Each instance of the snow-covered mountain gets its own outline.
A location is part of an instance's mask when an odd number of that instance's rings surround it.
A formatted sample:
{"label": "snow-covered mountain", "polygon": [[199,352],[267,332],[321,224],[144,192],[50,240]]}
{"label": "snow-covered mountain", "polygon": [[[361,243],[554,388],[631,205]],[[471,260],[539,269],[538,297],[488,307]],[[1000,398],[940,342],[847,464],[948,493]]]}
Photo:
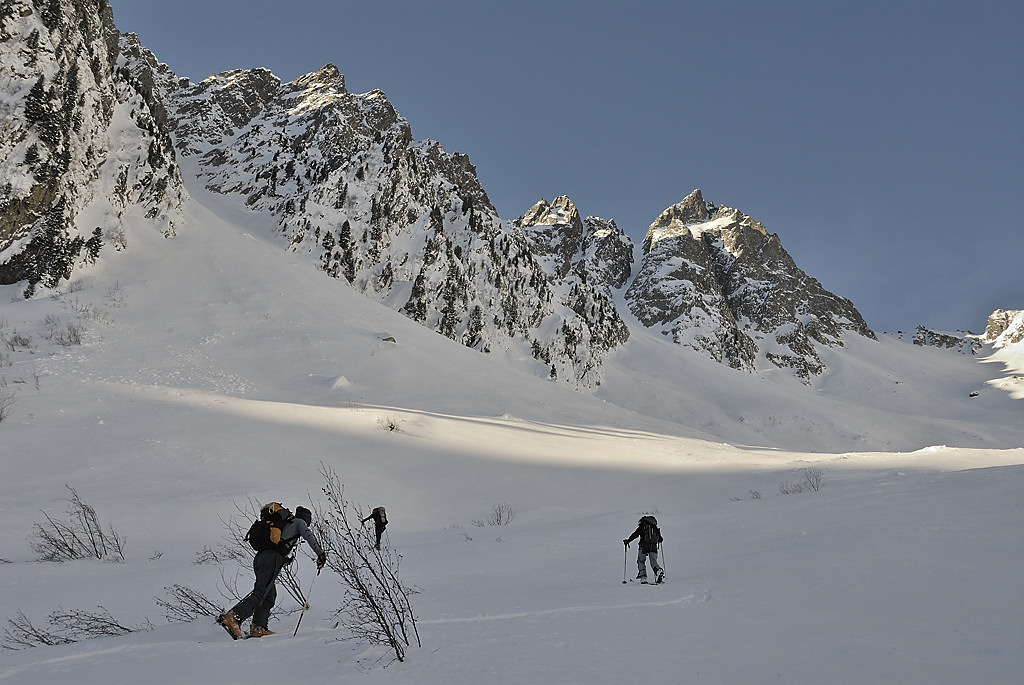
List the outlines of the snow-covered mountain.
{"label": "snow-covered mountain", "polygon": [[[842,443],[871,448],[907,447],[970,434],[959,423],[977,409],[958,406],[986,379],[952,379],[948,397],[910,392],[905,379],[933,360],[878,340],[850,301],[827,291],[794,263],[775,234],[741,211],[707,202],[698,189],[656,217],[639,247],[612,220],[584,215],[567,196],[539,202],[515,220],[499,218],[466,155],[447,152],[435,141],[420,141],[381,91],[351,94],[340,71],[331,64],[286,84],[265,69],[235,70],[194,83],[178,77],[131,34],[118,34],[108,4],[100,0],[55,0],[47,4],[11,1],[3,6],[2,79],[4,189],[0,211],[0,283],[22,283],[25,296],[42,286],[52,292],[72,278],[72,271],[121,252],[131,259],[134,230],[166,236],[165,251],[178,250],[183,216],[199,191],[225,199],[211,205],[316,270],[329,288],[350,289],[496,362],[509,362],[522,371],[721,439],[808,449],[830,449]],[[884,430],[843,407],[850,401],[880,411],[902,410],[908,401],[918,403],[908,424]],[[720,370],[745,378],[740,398],[706,390],[722,386]],[[890,402],[864,396],[863,388],[895,383]],[[857,388],[835,381],[851,365],[863,369]],[[131,216],[144,217],[144,226],[129,230]],[[763,406],[789,408],[763,415]]]}
{"label": "snow-covered mountain", "polygon": [[[828,292],[795,265],[774,234],[737,210],[721,207],[711,217],[699,190],[662,213],[649,228],[635,277],[633,242],[610,220],[582,216],[568,197],[540,203],[512,222],[498,217],[465,154],[449,154],[436,141],[414,141],[411,128],[380,91],[352,94],[333,64],[285,84],[265,69],[227,71],[196,83],[177,77],[130,34],[119,37],[106,2],[60,0],[37,12],[31,3],[8,3],[5,20],[6,110],[11,114],[3,165],[7,176],[0,233],[0,282],[29,281],[29,295],[39,282],[51,288],[69,277],[76,262],[96,260],[105,244],[121,249],[129,242],[119,220],[127,205],[139,205],[165,235],[172,236],[184,198],[179,170],[273,220],[281,246],[305,255],[312,266],[463,345],[488,353],[529,351],[538,373],[583,389],[601,385],[605,356],[629,339],[631,324],[657,329],[671,342],[741,370],[755,371],[767,364],[787,369],[806,382],[824,370],[818,347],[842,345],[845,332],[874,337],[850,302]],[[84,226],[77,216],[94,197],[111,205],[104,226]]]}

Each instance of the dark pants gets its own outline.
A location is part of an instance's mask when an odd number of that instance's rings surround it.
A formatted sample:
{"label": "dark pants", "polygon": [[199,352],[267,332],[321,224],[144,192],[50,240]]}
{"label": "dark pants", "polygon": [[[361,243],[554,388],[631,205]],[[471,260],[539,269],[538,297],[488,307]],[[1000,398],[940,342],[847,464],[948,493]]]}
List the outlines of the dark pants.
{"label": "dark pants", "polygon": [[284,563],[284,557],[275,550],[266,550],[257,552],[252,563],[255,574],[254,589],[233,608],[235,618],[240,623],[252,615],[254,625],[267,627],[271,611],[276,603],[277,593],[275,583],[276,578]]}

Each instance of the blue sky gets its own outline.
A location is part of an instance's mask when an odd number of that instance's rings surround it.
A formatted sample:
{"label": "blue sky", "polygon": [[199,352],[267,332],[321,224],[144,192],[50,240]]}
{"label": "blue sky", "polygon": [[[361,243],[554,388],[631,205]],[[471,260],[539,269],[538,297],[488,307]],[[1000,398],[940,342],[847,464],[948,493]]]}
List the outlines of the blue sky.
{"label": "blue sky", "polygon": [[583,214],[612,218],[638,241],[654,217],[697,187],[712,201],[737,208],[766,224],[801,267],[830,290],[852,300],[875,331],[912,330],[915,325],[980,332],[993,309],[1024,309],[1024,139],[1024,3],[997,0],[953,1],[723,0],[719,2],[411,0],[294,0],[287,2],[260,0],[110,0],[119,30],[133,33],[178,74],[199,81],[211,72],[264,66],[286,81],[332,62],[343,72],[351,92],[381,89],[411,125],[415,139],[436,139],[450,152],[467,152],[501,217],[516,218],[541,197],[570,196]]}

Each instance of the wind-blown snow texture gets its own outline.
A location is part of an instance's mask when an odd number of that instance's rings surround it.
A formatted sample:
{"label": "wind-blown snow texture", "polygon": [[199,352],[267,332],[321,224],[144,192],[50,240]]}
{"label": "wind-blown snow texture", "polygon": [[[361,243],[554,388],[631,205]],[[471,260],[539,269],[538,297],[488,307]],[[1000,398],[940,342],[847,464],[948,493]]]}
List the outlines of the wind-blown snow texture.
{"label": "wind-blown snow texture", "polygon": [[[422,325],[406,306],[413,293],[347,287],[314,268],[325,239],[299,217],[270,210],[270,189],[254,201],[216,187],[230,177],[194,161],[213,150],[220,127],[188,137],[176,128],[181,174],[134,148],[110,144],[108,160],[77,199],[76,226],[115,226],[126,247],[78,269],[48,297],[23,298],[24,282],[0,286],[0,508],[0,629],[21,611],[39,626],[52,611],[103,607],[124,624],[151,627],[127,636],[0,653],[0,683],[197,683],[215,679],[418,683],[621,683],[626,681],[736,683],[1016,683],[1024,661],[1019,573],[1024,557],[1019,505],[1024,484],[1024,348],[1020,312],[995,312],[974,356],[846,331],[841,346],[814,346],[822,368],[806,377],[756,357],[751,374],[666,342],[660,328],[643,326],[622,290],[631,261],[611,221],[582,218],[566,197],[540,203],[509,226],[485,212],[464,165],[466,187],[425,185],[453,202],[440,224],[472,220],[481,233],[441,231],[434,263],[461,264],[491,229],[524,279],[565,275],[550,303],[533,290],[539,308],[575,322],[610,320],[613,309],[631,333],[601,351],[599,387],[553,382],[531,346],[511,335],[487,354]],[[401,578],[410,585],[424,646],[385,670],[386,651],[350,640],[335,625],[342,589],[329,573],[318,580],[298,637],[296,604],[283,595],[271,628],[282,633],[259,642],[231,642],[210,619],[170,624],[156,601],[180,583],[217,598],[221,575],[239,572],[234,563],[199,563],[226,533],[221,521],[248,499],[310,505],[319,499],[319,463],[334,467],[354,502],[389,509],[388,543],[402,554]],[[38,563],[27,542],[35,523],[64,511],[68,484],[127,540],[125,562]],[[135,146],[140,112],[155,130],[166,116],[151,93],[177,85],[182,103],[196,87],[142,68],[142,48],[126,37],[117,60],[136,86],[111,102],[109,131],[124,131]],[[622,585],[622,574],[635,575],[635,544],[623,559],[622,542],[644,512],[656,513],[665,536],[666,586]],[[242,79],[251,93],[310,98],[311,89],[277,83],[270,73],[237,72],[202,86],[214,92]],[[404,166],[456,163],[434,144],[409,142]],[[784,495],[809,466],[822,469],[824,488]],[[390,117],[380,96],[341,97],[331,116],[361,103]],[[476,526],[500,503],[516,512],[507,526]],[[413,254],[411,234],[378,240],[378,248]],[[3,27],[31,33],[37,15],[15,12]],[[582,314],[557,302],[574,289],[589,301]],[[598,358],[565,356],[555,375]],[[365,193],[354,202],[369,212],[367,255],[375,200]],[[147,201],[122,202],[120,178]],[[398,137],[370,143],[379,162]],[[309,81],[339,85],[340,74],[328,69]],[[308,587],[313,565],[302,558],[299,579]],[[555,225],[571,226],[577,238],[563,243]],[[476,287],[507,293],[491,276]],[[690,221],[690,235],[715,228]],[[285,173],[277,187],[301,183]],[[367,191],[349,179],[349,195]],[[164,151],[156,136],[145,150]]]}

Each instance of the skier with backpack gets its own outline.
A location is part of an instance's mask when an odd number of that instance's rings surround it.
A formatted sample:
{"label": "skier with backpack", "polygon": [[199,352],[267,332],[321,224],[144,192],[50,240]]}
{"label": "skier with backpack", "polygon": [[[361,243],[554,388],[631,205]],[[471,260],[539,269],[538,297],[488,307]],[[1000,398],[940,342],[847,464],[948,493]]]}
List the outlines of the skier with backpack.
{"label": "skier with backpack", "polygon": [[317,555],[316,561],[318,573],[326,563],[326,555],[315,535],[309,528],[312,518],[311,510],[298,506],[294,515],[279,502],[271,502],[261,508],[259,519],[253,523],[245,537],[256,552],[253,562],[255,577],[253,590],[217,620],[235,640],[244,637],[241,624],[252,615],[249,637],[260,637],[274,633],[266,627],[277,596],[275,581],[282,568],[294,560],[292,553],[302,537]]}
{"label": "skier with backpack", "polygon": [[637,577],[643,583],[648,583],[647,576],[646,559],[650,558],[651,566],[656,578],[655,582],[661,584],[664,580],[664,570],[658,562],[658,546],[663,540],[656,518],[650,515],[646,515],[639,519],[637,528],[629,538],[623,540],[626,549],[632,540],[639,538],[637,563],[639,571]]}
{"label": "skier with backpack", "polygon": [[372,519],[374,521],[376,540],[375,550],[380,550],[381,537],[388,523],[385,508],[381,506],[374,508],[369,516],[361,520],[362,524]]}

